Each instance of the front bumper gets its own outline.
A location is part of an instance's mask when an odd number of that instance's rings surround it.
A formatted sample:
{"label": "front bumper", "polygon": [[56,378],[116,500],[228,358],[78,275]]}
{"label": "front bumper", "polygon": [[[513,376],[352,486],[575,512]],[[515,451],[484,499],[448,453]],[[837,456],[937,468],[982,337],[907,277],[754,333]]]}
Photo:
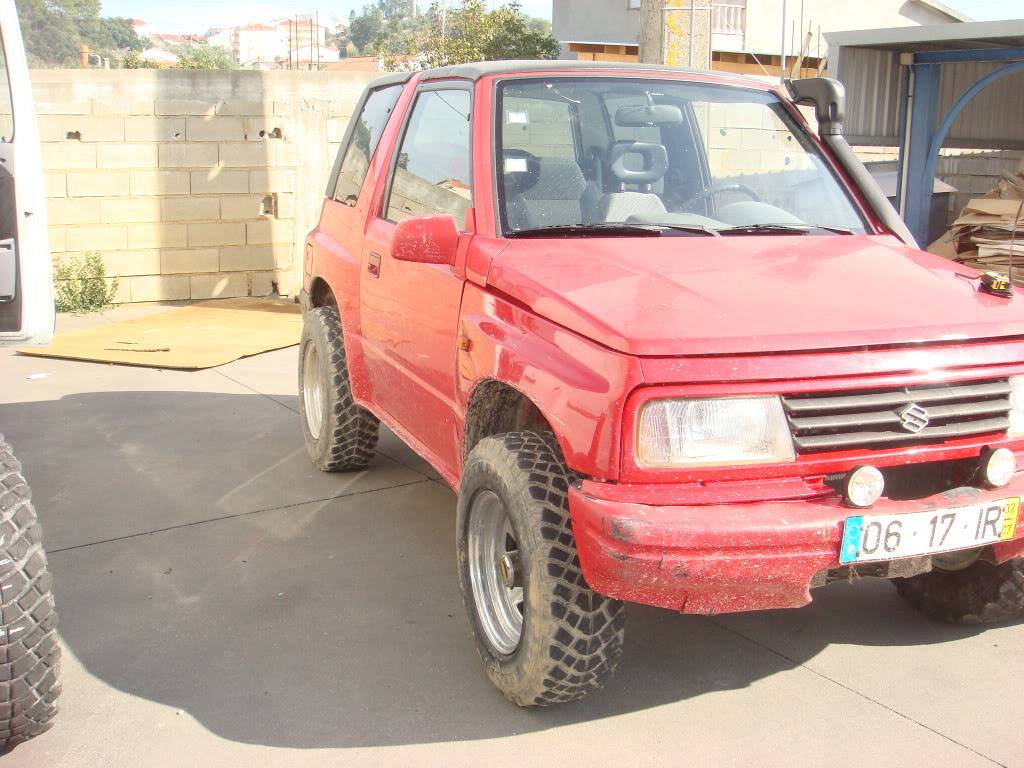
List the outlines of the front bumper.
{"label": "front bumper", "polygon": [[[643,503],[646,487],[636,486],[629,501],[622,501],[622,488],[585,480],[581,487],[570,488],[570,512],[583,573],[593,590],[610,597],[691,613],[708,614],[802,606],[811,601],[810,588],[824,582],[827,571],[840,567],[839,552],[845,518],[859,513],[843,505],[838,495],[796,500],[690,506],[654,506]],[[1019,473],[1008,487],[993,491],[964,487],[916,501],[882,500],[864,514],[897,514],[958,507],[1024,495],[1024,473]],[[991,545],[994,558],[999,562],[1024,555],[1024,523],[1021,519],[1011,540]]]}

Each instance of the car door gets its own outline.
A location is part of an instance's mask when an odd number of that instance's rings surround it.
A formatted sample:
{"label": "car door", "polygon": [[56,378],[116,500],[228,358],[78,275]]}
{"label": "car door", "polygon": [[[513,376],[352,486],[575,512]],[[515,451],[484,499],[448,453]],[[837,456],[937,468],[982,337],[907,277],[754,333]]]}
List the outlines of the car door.
{"label": "car door", "polygon": [[436,465],[454,471],[458,466],[455,410],[456,388],[455,371],[457,326],[464,278],[454,266],[400,261],[392,257],[391,248],[397,223],[412,216],[453,215],[462,232],[459,251],[464,253],[470,236],[465,225],[472,205],[470,148],[472,93],[469,86],[448,84],[421,84],[392,158],[390,173],[379,214],[371,218],[365,234],[360,309],[366,367],[375,404],[393,418],[399,432]]}
{"label": "car door", "polygon": [[359,315],[359,285],[364,232],[376,180],[385,174],[388,166],[384,152],[377,153],[378,146],[395,111],[409,75],[392,77],[367,90],[357,105],[328,183],[327,193],[318,225],[311,234],[313,248],[307,248],[304,264],[304,287],[309,290],[313,276],[323,277],[333,289],[343,325],[351,384],[357,399],[363,402],[367,400],[365,369],[361,354]]}
{"label": "car door", "polygon": [[15,5],[9,0],[0,0],[0,343],[47,344],[52,337],[54,320],[51,259],[48,246],[43,171],[30,82]]}

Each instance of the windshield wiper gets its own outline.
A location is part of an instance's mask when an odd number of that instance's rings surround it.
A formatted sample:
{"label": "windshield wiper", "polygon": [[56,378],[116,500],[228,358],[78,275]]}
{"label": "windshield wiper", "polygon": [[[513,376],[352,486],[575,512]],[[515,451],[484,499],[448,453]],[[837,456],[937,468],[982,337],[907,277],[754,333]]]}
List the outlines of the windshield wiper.
{"label": "windshield wiper", "polygon": [[675,231],[685,233],[699,235],[704,235],[716,237],[720,236],[719,231],[703,225],[696,225],[659,223],[653,226],[665,228]]}
{"label": "windshield wiper", "polygon": [[663,235],[661,229],[648,225],[637,225],[609,222],[586,224],[559,224],[513,231],[509,234],[514,237],[543,237],[580,236],[594,234],[609,236],[651,236],[655,237]]}
{"label": "windshield wiper", "polygon": [[775,224],[753,224],[726,228],[719,230],[722,235],[745,234],[789,234],[806,235],[816,231],[825,231],[845,235],[854,235],[853,231],[845,228],[822,225],[797,225]]}
{"label": "windshield wiper", "polygon": [[606,236],[661,236],[668,230],[690,234],[716,236],[717,232],[702,226],[663,224],[632,224],[617,222],[599,222],[588,224],[552,225],[510,232],[511,237],[549,237],[599,235]]}

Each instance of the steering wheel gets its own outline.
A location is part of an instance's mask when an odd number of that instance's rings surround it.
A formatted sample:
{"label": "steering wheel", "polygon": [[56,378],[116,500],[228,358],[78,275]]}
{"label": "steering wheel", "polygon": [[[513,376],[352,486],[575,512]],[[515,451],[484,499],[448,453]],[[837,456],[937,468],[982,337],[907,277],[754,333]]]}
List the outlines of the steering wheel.
{"label": "steering wheel", "polygon": [[680,209],[684,211],[692,210],[696,205],[705,201],[709,198],[721,193],[728,192],[739,192],[749,197],[752,201],[759,202],[763,202],[758,193],[746,184],[738,183],[733,182],[719,185],[713,185],[692,196],[681,204]]}

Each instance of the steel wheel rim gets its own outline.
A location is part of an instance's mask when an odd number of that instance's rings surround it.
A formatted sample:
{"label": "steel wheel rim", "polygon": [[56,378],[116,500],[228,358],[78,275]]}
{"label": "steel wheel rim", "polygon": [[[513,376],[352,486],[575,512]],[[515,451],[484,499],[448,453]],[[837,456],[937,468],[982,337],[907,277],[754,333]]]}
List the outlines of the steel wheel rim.
{"label": "steel wheel rim", "polygon": [[470,507],[467,536],[468,564],[471,587],[479,625],[488,644],[501,655],[511,655],[519,645],[523,627],[523,584],[517,539],[506,509],[496,494],[488,489],[476,494]]}
{"label": "steel wheel rim", "polygon": [[310,342],[306,347],[304,354],[302,392],[307,427],[314,440],[318,439],[322,428],[323,416],[324,386],[319,353],[315,343]]}

